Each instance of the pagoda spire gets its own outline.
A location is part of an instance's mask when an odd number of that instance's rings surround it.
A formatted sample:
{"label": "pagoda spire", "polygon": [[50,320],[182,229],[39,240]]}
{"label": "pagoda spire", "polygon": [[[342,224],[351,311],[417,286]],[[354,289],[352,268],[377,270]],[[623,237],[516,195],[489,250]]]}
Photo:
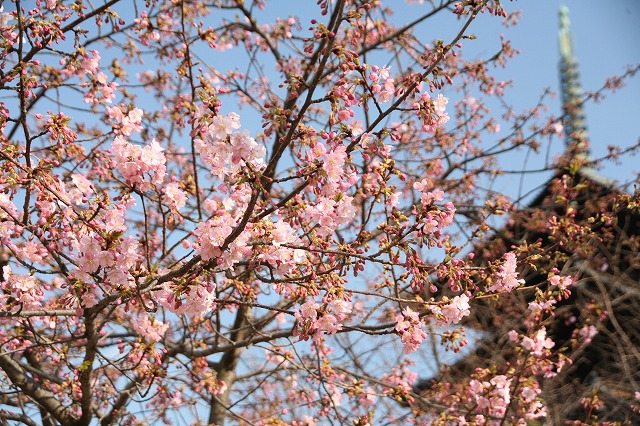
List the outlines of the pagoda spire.
{"label": "pagoda spire", "polygon": [[566,143],[571,155],[578,156],[589,157],[589,145],[585,114],[583,106],[583,94],[579,77],[578,63],[576,59],[573,55],[573,44],[571,35],[569,29],[570,25],[569,14],[569,9],[565,6],[561,6],[560,11],[560,19],[559,42],[561,58],[560,65],[561,88],[564,118],[563,123]]}

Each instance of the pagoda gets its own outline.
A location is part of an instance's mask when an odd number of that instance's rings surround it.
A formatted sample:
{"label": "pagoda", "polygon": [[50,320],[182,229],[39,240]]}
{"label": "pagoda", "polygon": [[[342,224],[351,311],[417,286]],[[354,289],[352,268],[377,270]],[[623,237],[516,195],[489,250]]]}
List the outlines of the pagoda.
{"label": "pagoda", "polygon": [[[640,424],[640,415],[633,413],[632,405],[640,405],[635,396],[640,390],[640,211],[634,205],[634,196],[617,187],[614,182],[599,175],[591,167],[590,148],[577,60],[574,56],[567,7],[560,9],[560,74],[566,151],[554,175],[543,186],[539,194],[525,207],[512,212],[507,226],[496,230],[491,238],[474,248],[478,266],[485,266],[505,253],[525,244],[533,248],[520,271],[520,277],[525,279],[525,286],[512,294],[478,302],[465,326],[476,330],[480,336],[471,352],[443,370],[435,379],[421,381],[416,385],[417,391],[424,391],[438,382],[458,383],[471,375],[478,368],[498,368],[510,365],[515,353],[512,343],[505,338],[508,331],[522,328],[522,316],[535,296],[537,289],[545,285],[549,272],[556,271],[564,276],[572,276],[574,283],[569,297],[558,302],[553,316],[544,323],[547,333],[554,342],[553,350],[570,360],[557,376],[544,379],[541,383],[542,396],[547,412],[546,419],[536,424],[564,424],[568,421],[591,422],[618,422],[622,424]],[[587,407],[584,402],[595,398],[599,401],[597,410]],[[582,339],[581,330],[596,330],[596,335]]]}

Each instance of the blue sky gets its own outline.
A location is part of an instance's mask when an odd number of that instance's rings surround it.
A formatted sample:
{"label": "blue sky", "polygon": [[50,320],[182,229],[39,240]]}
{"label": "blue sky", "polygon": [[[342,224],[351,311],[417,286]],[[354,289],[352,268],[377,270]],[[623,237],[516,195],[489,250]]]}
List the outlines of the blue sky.
{"label": "blue sky", "polygon": [[[569,7],[575,55],[579,63],[583,89],[587,91],[599,89],[608,77],[622,73],[628,64],[640,64],[640,0],[565,0],[521,1],[503,3],[507,10],[522,9],[522,17],[518,25],[505,30],[505,34],[522,53],[507,66],[506,74],[516,83],[509,100],[522,108],[533,105],[545,87],[551,87],[553,91],[559,93],[559,51],[557,38],[558,26],[558,12],[561,5]],[[625,88],[598,104],[591,103],[586,106],[587,122],[594,156],[604,155],[608,144],[633,145],[640,136],[640,75],[636,75]],[[620,165],[607,164],[600,172],[605,175],[620,180],[628,181],[639,172],[638,156],[625,161]],[[555,102],[551,103],[552,111],[560,111],[561,101],[557,97]],[[555,153],[562,151],[562,144],[552,148]],[[484,33],[483,28],[476,28],[478,35]]]}
{"label": "blue sky", "polygon": [[[465,40],[463,50],[466,59],[489,58],[500,49],[500,34],[504,35],[520,53],[509,61],[504,70],[492,70],[498,79],[513,81],[514,85],[506,93],[505,100],[517,112],[534,106],[547,87],[559,95],[555,99],[548,100],[549,114],[557,116],[561,113],[558,34],[560,6],[569,7],[574,54],[578,61],[582,86],[585,91],[595,91],[601,88],[609,77],[622,74],[629,65],[640,65],[640,0],[517,0],[501,2],[508,12],[523,11],[518,24],[507,28],[500,25],[496,18],[487,14],[480,15],[467,31],[478,36],[475,41]],[[608,154],[607,146],[612,144],[627,147],[636,144],[640,136],[640,73],[627,81],[627,85],[597,104],[590,102],[585,106],[593,159]],[[523,152],[502,157],[503,167],[511,170],[536,169],[544,167],[547,148],[552,158],[564,152],[564,142],[555,137],[549,147],[543,145],[540,156],[525,157]],[[540,185],[550,177],[552,173],[544,173],[514,178],[500,179],[493,188],[515,199],[524,194],[535,195]],[[604,163],[598,173],[623,183],[634,182],[640,173],[639,156],[627,156],[618,164],[610,162]],[[436,18],[420,34],[428,40],[435,38],[450,40],[459,30],[463,23],[443,15]],[[416,8],[430,6],[414,4],[409,6],[400,1],[386,3],[397,7],[396,21],[407,21]]]}
{"label": "blue sky", "polygon": [[[569,7],[575,54],[579,62],[583,87],[586,91],[599,89],[608,77],[622,73],[627,65],[640,63],[640,0],[502,0],[503,5],[507,11],[522,10],[522,17],[518,25],[507,28],[501,26],[495,17],[481,14],[469,30],[478,36],[477,40],[464,42],[464,54],[467,59],[478,57],[487,58],[497,52],[500,46],[500,33],[504,34],[521,53],[510,61],[505,70],[498,70],[502,79],[514,81],[514,87],[508,91],[506,99],[517,111],[533,106],[547,87],[559,94],[558,10],[563,4]],[[629,85],[597,105],[590,103],[586,108],[588,125],[594,157],[605,155],[608,144],[633,145],[640,135],[640,74],[629,81]],[[277,16],[284,18],[292,14],[301,16],[303,34],[307,30],[310,18],[318,9],[314,0],[270,0],[261,17],[271,23]],[[463,24],[451,14],[443,13],[424,23],[419,30],[426,44],[439,37],[448,42]],[[385,4],[397,10],[392,20],[405,23],[432,6],[427,3],[408,5],[405,0],[384,0]],[[601,171],[603,175],[624,181],[631,181],[640,171],[636,158],[625,160],[622,165],[607,164]],[[242,109],[243,127],[255,132],[260,130],[259,116],[252,115],[248,109]],[[563,152],[563,143],[556,138],[550,149],[552,156]],[[560,97],[550,101],[551,113],[559,115],[561,106]],[[502,187],[496,189],[515,195],[508,186],[514,181],[507,179]],[[531,184],[527,182],[525,190],[531,190],[541,179],[537,175]],[[545,161],[542,154],[537,164],[528,163],[527,168],[535,168]],[[514,163],[508,157],[509,168],[523,165]],[[153,68],[153,61],[141,66],[145,69]],[[234,61],[227,51],[225,61]],[[226,105],[233,110],[237,109],[235,105]],[[294,1],[297,7],[291,8]]]}

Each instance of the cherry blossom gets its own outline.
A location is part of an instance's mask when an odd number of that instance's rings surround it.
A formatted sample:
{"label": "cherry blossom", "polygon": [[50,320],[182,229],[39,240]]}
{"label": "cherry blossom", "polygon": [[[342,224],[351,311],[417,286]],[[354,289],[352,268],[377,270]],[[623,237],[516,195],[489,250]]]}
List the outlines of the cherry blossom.
{"label": "cherry blossom", "polygon": [[537,356],[542,356],[546,349],[550,349],[555,346],[555,342],[546,336],[546,328],[542,327],[537,332],[534,338],[526,336],[522,339],[521,345],[525,350],[530,351]]}
{"label": "cherry blossom", "polygon": [[497,281],[486,289],[491,292],[510,292],[524,283],[524,279],[518,279],[518,273],[516,270],[517,266],[515,253],[509,252],[504,255],[505,262],[501,265],[500,265],[498,273],[496,275]]}
{"label": "cherry blossom", "polygon": [[415,351],[427,336],[426,332],[422,328],[424,325],[424,321],[418,317],[418,312],[413,311],[409,306],[402,311],[402,315],[397,316],[395,329],[401,336],[402,341],[404,344],[404,352],[407,353]]}
{"label": "cherry blossom", "polygon": [[[538,282],[524,287],[524,279],[541,257],[538,241],[496,244],[487,238],[511,223],[502,214],[516,214],[516,202],[499,193],[502,155],[527,155],[558,139],[561,119],[542,104],[520,112],[510,107],[511,84],[497,77],[493,65],[505,66],[516,52],[506,39],[499,39],[500,51],[465,59],[479,15],[495,26],[513,23],[519,14],[496,0],[406,6],[412,13],[398,15],[395,2],[327,1],[288,11],[269,1],[181,2],[68,2],[48,0],[0,6],[0,84],[7,95],[0,102],[0,323],[0,382],[5,390],[0,419],[18,424],[102,425],[163,423],[289,425],[354,424],[518,424],[549,415],[547,388],[605,328],[606,309],[594,302],[583,312],[568,312],[580,289],[572,284],[583,278],[569,259],[548,251]],[[593,230],[580,224],[573,207],[580,191],[572,165],[562,158],[544,171],[563,170],[551,186],[559,193],[554,209],[531,218],[529,231],[554,237],[564,249],[574,243],[585,253],[592,249]],[[498,311],[507,328],[494,334],[503,347],[487,365],[476,365],[457,376],[448,351],[459,352],[472,339],[468,330],[485,321],[490,302],[508,307]],[[424,38],[435,19],[459,19],[461,30],[442,40]],[[602,204],[585,219],[613,233],[618,218]],[[435,362],[430,389],[418,389],[425,357]],[[561,315],[569,331],[562,342],[551,323]],[[610,206],[638,204],[627,192]],[[615,270],[616,264],[595,256],[600,270]]]}

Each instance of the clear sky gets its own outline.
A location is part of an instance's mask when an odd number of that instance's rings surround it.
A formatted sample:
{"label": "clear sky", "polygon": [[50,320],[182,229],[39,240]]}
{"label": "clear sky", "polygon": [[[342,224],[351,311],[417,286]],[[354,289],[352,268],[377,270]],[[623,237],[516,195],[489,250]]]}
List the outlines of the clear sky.
{"label": "clear sky", "polygon": [[[509,101],[522,108],[533,105],[545,87],[551,87],[554,92],[559,93],[559,83],[558,12],[561,5],[569,7],[574,49],[574,56],[578,59],[583,90],[590,91],[599,89],[608,77],[622,73],[627,65],[640,63],[640,0],[521,0],[512,2],[504,1],[504,7],[508,10],[522,10],[522,17],[518,25],[505,30],[505,34],[521,52],[506,69],[506,75],[516,82]],[[640,75],[636,75],[627,86],[599,104],[589,103],[586,107],[587,123],[594,156],[604,155],[608,144],[633,145],[640,136]],[[600,173],[622,181],[630,181],[640,170],[639,157],[635,156],[619,165],[607,164]],[[551,104],[552,110],[560,111],[561,102],[559,98]],[[560,145],[553,148],[556,153],[563,149]],[[476,31],[479,35],[483,32],[481,28]]]}

